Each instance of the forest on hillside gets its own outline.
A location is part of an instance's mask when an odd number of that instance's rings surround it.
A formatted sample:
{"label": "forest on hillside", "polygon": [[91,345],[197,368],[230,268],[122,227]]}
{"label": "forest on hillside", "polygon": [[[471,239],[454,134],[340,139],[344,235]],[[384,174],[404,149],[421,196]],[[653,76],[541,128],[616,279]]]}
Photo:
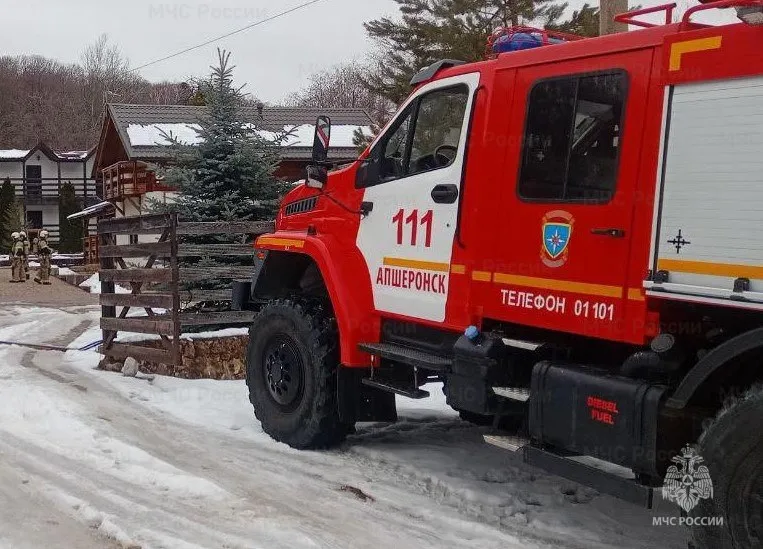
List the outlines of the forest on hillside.
{"label": "forest on hillside", "polygon": [[0,149],[31,148],[40,140],[57,150],[87,150],[97,143],[105,101],[129,103],[174,104],[187,104],[193,93],[193,86],[188,83],[152,83],[129,70],[129,63],[117,46],[111,44],[105,35],[84,50],[78,64],[67,64],[40,56],[0,56]]}

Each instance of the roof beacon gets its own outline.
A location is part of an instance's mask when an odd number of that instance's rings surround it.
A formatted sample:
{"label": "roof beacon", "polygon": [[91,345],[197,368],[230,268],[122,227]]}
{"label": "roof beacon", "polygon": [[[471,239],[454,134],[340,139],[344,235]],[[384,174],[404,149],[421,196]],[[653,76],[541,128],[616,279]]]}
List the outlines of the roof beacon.
{"label": "roof beacon", "polygon": [[545,46],[565,43],[582,39],[584,37],[555,31],[523,26],[514,26],[510,27],[501,27],[495,30],[489,38],[486,54],[487,58],[495,58],[500,54]]}

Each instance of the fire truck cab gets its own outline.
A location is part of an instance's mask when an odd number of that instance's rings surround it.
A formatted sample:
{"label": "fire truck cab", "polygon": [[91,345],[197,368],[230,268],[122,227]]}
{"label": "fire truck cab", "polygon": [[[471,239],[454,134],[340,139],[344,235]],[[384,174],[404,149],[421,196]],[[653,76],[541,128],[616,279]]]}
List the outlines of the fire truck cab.
{"label": "fire truck cab", "polygon": [[[255,413],[270,436],[298,448],[324,448],[340,443],[358,421],[395,421],[395,395],[423,399],[427,382],[442,380],[447,401],[469,421],[486,425],[486,441],[522,455],[530,463],[641,505],[652,506],[654,493],[687,452],[702,457],[715,481],[715,500],[700,492],[690,515],[723,517],[723,526],[695,529],[695,542],[700,548],[760,547],[763,541],[763,442],[758,431],[763,414],[763,131],[763,4],[762,0],[724,0],[693,6],[678,23],[670,23],[673,5],[623,14],[621,20],[644,29],[586,40],[533,29],[501,29],[491,39],[489,60],[468,64],[446,59],[421,71],[413,80],[414,91],[355,164],[328,173],[324,155],[330,131],[327,119],[318,123],[315,164],[305,182],[284,198],[273,233],[258,238],[253,280],[237,288],[238,307],[259,310],[251,331],[246,376]],[[696,12],[717,8],[737,9],[741,22],[717,27],[694,23]],[[573,459],[582,455],[620,466],[628,475],[616,475]],[[647,24],[642,18],[648,12],[666,12],[666,25]]]}

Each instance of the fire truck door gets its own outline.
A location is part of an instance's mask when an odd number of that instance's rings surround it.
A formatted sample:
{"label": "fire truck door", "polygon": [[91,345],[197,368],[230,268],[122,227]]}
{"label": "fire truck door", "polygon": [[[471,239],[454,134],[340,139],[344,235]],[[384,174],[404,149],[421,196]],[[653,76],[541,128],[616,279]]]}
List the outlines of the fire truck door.
{"label": "fire truck door", "polygon": [[628,280],[634,208],[638,207],[637,192],[638,168],[649,79],[644,72],[651,64],[651,50],[645,50],[523,68],[517,74],[514,104],[511,133],[522,136],[516,147],[517,180],[507,192],[515,214],[507,218],[500,253],[507,270],[493,274],[493,282],[497,287],[501,316],[509,320],[608,338],[621,338],[628,329]]}
{"label": "fire truck door", "polygon": [[370,155],[361,167],[358,186],[365,188],[363,202],[372,203],[372,211],[362,220],[357,238],[357,246],[366,260],[372,284],[376,311],[439,322],[444,321],[449,282],[451,256],[458,214],[459,198],[471,107],[480,76],[477,72],[432,82],[422,87],[403,105],[398,114],[372,146]]}

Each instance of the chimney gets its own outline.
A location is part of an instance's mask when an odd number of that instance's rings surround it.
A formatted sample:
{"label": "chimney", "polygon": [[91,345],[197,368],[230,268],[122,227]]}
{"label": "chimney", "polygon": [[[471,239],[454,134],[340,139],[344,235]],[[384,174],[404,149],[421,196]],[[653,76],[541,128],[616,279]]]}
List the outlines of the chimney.
{"label": "chimney", "polygon": [[628,0],[600,0],[600,35],[611,34],[625,32],[629,29],[626,24],[614,22],[614,17],[618,14],[628,12]]}

